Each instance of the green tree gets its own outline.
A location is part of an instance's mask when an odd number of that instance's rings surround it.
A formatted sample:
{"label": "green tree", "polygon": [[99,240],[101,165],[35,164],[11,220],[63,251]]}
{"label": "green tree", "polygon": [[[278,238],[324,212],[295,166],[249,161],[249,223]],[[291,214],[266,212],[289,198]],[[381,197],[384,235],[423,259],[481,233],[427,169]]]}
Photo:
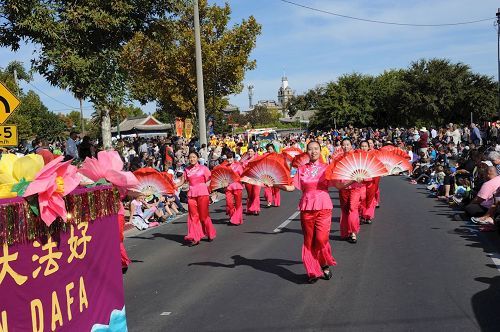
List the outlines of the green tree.
{"label": "green tree", "polygon": [[374,78],[371,76],[354,73],[339,77],[338,81],[328,83],[324,89],[323,95],[319,98],[317,106],[318,111],[311,121],[311,126],[317,128],[334,127],[335,124],[342,126],[348,125],[363,126],[368,126],[374,123],[374,109],[373,94]]}
{"label": "green tree", "polygon": [[71,91],[77,98],[90,99],[98,113],[102,127],[104,147],[110,147],[111,140],[110,127],[110,111],[123,103],[126,96],[125,81],[126,72],[118,65],[123,46],[133,37],[136,32],[145,30],[151,23],[165,15],[171,4],[169,0],[117,0],[111,1],[89,0],[76,1],[56,0],[0,0],[0,4],[2,20],[0,24],[0,45],[10,47],[15,50],[19,48],[21,40],[32,42],[39,47],[37,55],[33,60],[34,69],[46,78],[51,84]]}
{"label": "green tree", "polygon": [[[130,86],[134,97],[142,102],[157,101],[160,114],[170,112],[176,116],[196,118],[197,98],[193,24],[192,1],[178,1],[171,18],[161,20],[151,25],[147,31],[136,34],[132,41],[126,45],[122,64],[130,73]],[[204,82],[207,117],[221,111],[228,103],[226,96],[241,92],[243,87],[242,82],[245,71],[254,69],[256,65],[255,60],[250,60],[250,54],[255,46],[257,35],[261,32],[261,27],[252,16],[238,24],[228,28],[231,11],[227,2],[224,6],[208,5],[206,0],[201,0],[199,4],[200,14]],[[160,115],[161,120],[166,119]]]}

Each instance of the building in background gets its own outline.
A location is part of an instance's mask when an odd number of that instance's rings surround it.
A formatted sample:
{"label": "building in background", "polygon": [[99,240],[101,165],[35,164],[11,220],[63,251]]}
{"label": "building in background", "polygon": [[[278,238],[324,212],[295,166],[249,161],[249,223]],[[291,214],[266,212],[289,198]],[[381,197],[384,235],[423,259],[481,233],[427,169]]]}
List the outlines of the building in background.
{"label": "building in background", "polygon": [[143,137],[164,136],[168,133],[172,131],[172,124],[165,124],[150,115],[142,115],[144,116],[132,117],[128,118],[123,121],[117,126],[111,128],[112,136],[115,137],[119,136],[126,137],[134,136]]}

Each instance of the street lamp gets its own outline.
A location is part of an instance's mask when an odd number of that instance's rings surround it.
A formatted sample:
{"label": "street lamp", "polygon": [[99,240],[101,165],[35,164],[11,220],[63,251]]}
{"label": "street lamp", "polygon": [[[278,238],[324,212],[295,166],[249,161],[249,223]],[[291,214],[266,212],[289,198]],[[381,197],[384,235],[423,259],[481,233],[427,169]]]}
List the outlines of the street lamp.
{"label": "street lamp", "polygon": [[197,89],[198,109],[199,134],[200,138],[200,144],[207,144],[206,126],[205,119],[205,109],[204,96],[203,77],[202,58],[201,47],[200,26],[199,15],[198,0],[194,0],[194,17],[195,39],[196,68]]}

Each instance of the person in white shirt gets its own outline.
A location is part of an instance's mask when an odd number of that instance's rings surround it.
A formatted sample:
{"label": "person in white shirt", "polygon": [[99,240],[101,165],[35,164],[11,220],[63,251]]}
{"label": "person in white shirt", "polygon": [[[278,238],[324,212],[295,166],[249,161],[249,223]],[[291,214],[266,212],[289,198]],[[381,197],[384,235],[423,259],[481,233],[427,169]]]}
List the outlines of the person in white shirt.
{"label": "person in white shirt", "polygon": [[437,137],[437,133],[436,129],[432,128],[431,131],[431,138],[433,139]]}
{"label": "person in white shirt", "polygon": [[67,160],[72,159],[77,159],[79,158],[78,151],[78,142],[77,144],[78,137],[78,133],[74,131],[72,131],[66,143],[65,155]]}

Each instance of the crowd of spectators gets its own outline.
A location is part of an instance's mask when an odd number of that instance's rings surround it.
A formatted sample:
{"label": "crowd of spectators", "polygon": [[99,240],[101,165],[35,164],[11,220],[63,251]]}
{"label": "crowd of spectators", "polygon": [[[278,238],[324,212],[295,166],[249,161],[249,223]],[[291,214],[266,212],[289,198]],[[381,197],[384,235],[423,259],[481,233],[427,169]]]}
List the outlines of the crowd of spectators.
{"label": "crowd of spectators", "polygon": [[[314,139],[320,142],[324,159],[328,160],[343,138],[350,138],[355,148],[363,140],[372,139],[376,147],[391,144],[407,152],[413,164],[413,170],[408,175],[411,184],[425,184],[437,199],[447,202],[456,209],[463,209],[463,218],[469,218],[475,223],[483,225],[482,230],[493,230],[500,199],[500,147],[499,122],[494,122],[480,129],[477,125],[461,126],[452,123],[440,128],[415,127],[411,128],[387,128],[381,129],[348,127],[318,132],[294,132],[280,135],[273,143],[277,151],[287,147],[297,147],[304,150],[308,141]],[[236,161],[251,148],[259,154],[266,152],[261,142],[249,141],[245,134],[237,134],[229,135],[222,134],[209,137],[208,144],[201,144],[196,137],[189,139],[170,135],[159,137],[137,137],[121,138],[114,141],[114,147],[122,157],[126,170],[134,171],[146,167],[170,174],[175,182],[182,176],[190,150],[200,154],[200,162],[211,169],[223,162],[227,152],[234,152]],[[83,161],[86,157],[95,157],[98,149],[96,144],[87,136],[82,137],[76,132],[71,132],[66,142],[50,142],[38,137],[29,144],[23,145],[12,151],[21,154],[32,153],[64,155],[66,159],[70,159]],[[173,195],[147,202],[145,208],[154,205],[158,211],[154,216],[159,221],[168,220],[185,211],[182,203],[187,201],[186,193],[188,188],[185,186]],[[211,197],[211,202],[218,201],[216,192]],[[142,198],[136,197],[133,204],[137,205]]]}

